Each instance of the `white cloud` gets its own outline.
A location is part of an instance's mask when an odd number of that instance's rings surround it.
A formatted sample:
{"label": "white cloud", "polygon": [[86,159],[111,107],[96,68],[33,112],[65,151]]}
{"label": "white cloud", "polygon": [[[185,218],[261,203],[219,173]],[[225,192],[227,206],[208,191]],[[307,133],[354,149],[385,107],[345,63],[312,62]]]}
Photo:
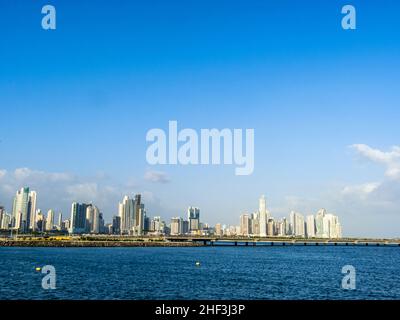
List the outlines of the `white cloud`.
{"label": "white cloud", "polygon": [[14,174],[15,179],[24,181],[22,180],[37,181],[49,181],[56,182],[65,181],[69,181],[73,180],[73,176],[67,173],[57,173],[59,172],[53,173],[44,172],[42,171],[32,170],[28,168],[19,168],[15,169]]}
{"label": "white cloud", "polygon": [[0,177],[1,181],[0,186],[0,204],[6,206],[8,210],[11,210],[12,204],[12,200],[17,190],[26,186],[38,193],[38,208],[46,211],[51,208],[58,211],[62,211],[67,218],[69,214],[72,201],[85,202],[93,202],[107,214],[107,218],[116,213],[117,204],[128,189],[112,181],[105,175],[95,175],[91,177],[82,177],[68,173],[60,172],[47,172],[35,170],[28,168],[18,168],[13,171],[0,170]]}
{"label": "white cloud", "polygon": [[0,179],[1,179],[6,176],[7,172],[6,170],[0,170]]}
{"label": "white cloud", "polygon": [[368,196],[370,194],[376,190],[381,186],[381,182],[369,182],[371,183],[359,184],[361,185],[345,186],[342,190],[342,194],[348,196],[356,196],[362,199],[366,199]]}
{"label": "white cloud", "polygon": [[390,151],[382,151],[378,149],[374,149],[369,146],[365,144],[355,144],[350,146],[361,156],[373,162],[378,163],[384,165],[386,169],[385,174],[388,178],[395,179],[400,179],[400,146],[393,146]]}
{"label": "white cloud", "polygon": [[[9,212],[12,207],[12,201],[17,190],[26,186],[38,193],[38,208],[45,212],[50,208],[56,211],[61,211],[66,219],[70,216],[71,204],[73,201],[80,202],[93,203],[98,206],[103,213],[108,222],[113,215],[117,214],[118,206],[118,202],[126,195],[132,196],[136,193],[141,193],[145,204],[149,214],[154,214],[163,215],[164,211],[158,198],[152,193],[144,190],[131,179],[129,184],[119,183],[113,179],[109,178],[107,174],[100,173],[87,177],[80,176],[62,172],[47,172],[35,170],[28,168],[19,168],[8,172],[0,168],[0,205],[4,205]],[[147,175],[153,182],[169,182],[168,176],[161,172],[152,173]]]}
{"label": "white cloud", "polygon": [[158,183],[166,183],[170,182],[170,180],[166,173],[159,171],[147,171],[144,176],[145,180]]}
{"label": "white cloud", "polygon": [[82,202],[87,202],[96,201],[98,198],[98,185],[95,183],[81,183],[72,185],[66,187],[66,193],[68,194],[68,198],[73,201]]}

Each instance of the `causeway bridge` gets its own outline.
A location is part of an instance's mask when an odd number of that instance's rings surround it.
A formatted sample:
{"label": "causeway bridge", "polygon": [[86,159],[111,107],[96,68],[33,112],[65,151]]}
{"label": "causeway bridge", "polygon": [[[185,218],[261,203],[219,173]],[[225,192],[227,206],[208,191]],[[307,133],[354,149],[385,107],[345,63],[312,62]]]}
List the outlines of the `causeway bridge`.
{"label": "causeway bridge", "polygon": [[181,236],[170,236],[165,237],[165,241],[172,242],[189,242],[200,243],[205,246],[400,246],[400,239],[379,239],[357,238],[343,238],[337,239],[315,238],[300,238],[278,237],[268,237],[270,238],[258,237],[253,238],[245,237],[203,237]]}
{"label": "causeway bridge", "polygon": [[193,236],[189,235],[185,236],[131,236],[109,235],[77,235],[73,236],[65,235],[58,236],[52,235],[21,235],[17,237],[8,237],[0,238],[0,247],[7,246],[30,246],[81,247],[130,247],[141,246],[192,247],[216,246],[253,247],[263,246],[267,247],[278,246],[349,246],[400,247],[400,239],[347,238],[334,239],[318,238],[271,237],[237,237]]}

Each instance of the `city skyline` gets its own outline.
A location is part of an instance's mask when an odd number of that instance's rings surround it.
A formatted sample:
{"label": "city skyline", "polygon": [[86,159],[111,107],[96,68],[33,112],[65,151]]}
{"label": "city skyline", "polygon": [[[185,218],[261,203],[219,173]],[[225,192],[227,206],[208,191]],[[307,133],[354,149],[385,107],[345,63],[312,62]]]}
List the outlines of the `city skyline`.
{"label": "city skyline", "polygon": [[48,232],[46,233],[61,232],[73,235],[82,234],[106,234],[139,236],[148,235],[209,235],[224,236],[283,237],[320,238],[334,239],[342,237],[342,227],[337,216],[327,212],[324,208],[320,209],[315,216],[312,214],[304,215],[293,210],[290,212],[289,219],[285,217],[278,219],[274,218],[268,209],[265,194],[259,198],[259,206],[257,210],[250,214],[245,213],[240,216],[240,225],[231,225],[219,222],[213,226],[200,220],[200,208],[188,206],[186,219],[180,216],[172,217],[169,224],[159,216],[150,217],[147,213],[141,194],[135,194],[134,198],[125,195],[118,205],[118,215],[113,216],[111,223],[106,223],[102,211],[94,203],[84,203],[72,202],[70,217],[63,221],[63,212],[58,212],[56,224],[54,209],[48,209],[47,216],[37,206],[37,193],[26,186],[17,190],[13,201],[12,212],[8,214],[4,206],[0,206],[0,229],[4,231],[16,231],[23,234]]}

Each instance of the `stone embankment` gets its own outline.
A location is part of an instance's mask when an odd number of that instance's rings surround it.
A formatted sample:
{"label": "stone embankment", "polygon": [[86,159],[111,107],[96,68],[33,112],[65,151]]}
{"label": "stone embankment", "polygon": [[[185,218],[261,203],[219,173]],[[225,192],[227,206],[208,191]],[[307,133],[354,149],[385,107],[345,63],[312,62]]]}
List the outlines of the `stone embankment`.
{"label": "stone embankment", "polygon": [[78,241],[56,241],[48,240],[50,241],[43,240],[39,241],[21,240],[0,240],[0,247],[189,247],[202,246],[202,244],[190,242],[178,242],[156,241]]}

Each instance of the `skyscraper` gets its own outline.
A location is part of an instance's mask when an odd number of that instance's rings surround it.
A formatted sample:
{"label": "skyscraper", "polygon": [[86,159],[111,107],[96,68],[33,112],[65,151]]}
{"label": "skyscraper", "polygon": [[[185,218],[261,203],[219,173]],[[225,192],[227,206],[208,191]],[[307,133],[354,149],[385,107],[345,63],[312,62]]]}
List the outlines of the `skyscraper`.
{"label": "skyscraper", "polygon": [[92,205],[82,203],[82,204],[74,202],[72,205],[71,210],[71,216],[70,227],[69,232],[72,234],[77,234],[84,233],[86,230],[86,217],[87,207]]}
{"label": "skyscraper", "polygon": [[262,237],[266,237],[267,235],[267,223],[268,219],[267,212],[266,204],[266,200],[264,195],[262,195],[259,200],[259,236]]}
{"label": "skyscraper", "polygon": [[267,227],[267,235],[270,236],[274,236],[275,234],[275,222],[273,218],[269,218],[268,220]]}
{"label": "skyscraper", "polygon": [[323,218],[323,237],[326,238],[340,238],[341,236],[341,228],[338,217],[332,214],[328,213]]}
{"label": "skyscraper", "polygon": [[141,195],[136,193],[135,197],[134,206],[134,210],[135,214],[133,224],[133,231],[135,235],[141,235],[143,234],[145,213],[144,205],[141,201]]}
{"label": "skyscraper", "polygon": [[119,216],[114,216],[113,219],[112,226],[113,234],[120,234],[121,232],[121,217]]}
{"label": "skyscraper", "polygon": [[0,206],[0,229],[2,228],[1,225],[2,227],[3,216],[5,215],[5,211],[4,207]]}
{"label": "skyscraper", "polygon": [[244,214],[240,216],[240,234],[244,236],[246,236],[250,235],[251,231],[251,222],[250,218],[248,214]]}
{"label": "skyscraper", "polygon": [[215,235],[218,236],[222,236],[223,234],[222,226],[221,223],[217,223],[215,226]]}
{"label": "skyscraper", "polygon": [[86,208],[86,232],[91,233],[99,233],[100,228],[99,221],[99,217],[100,213],[98,208],[95,205],[91,205]]}
{"label": "skyscraper", "polygon": [[151,223],[151,227],[152,231],[153,231],[157,233],[161,233],[161,234],[165,232],[165,222],[163,221],[162,220],[160,216],[156,216],[152,219]]}
{"label": "skyscraper", "polygon": [[127,196],[125,196],[123,200],[119,205],[119,212],[118,214],[121,220],[121,234],[129,234],[133,226],[134,214],[134,201]]}
{"label": "skyscraper", "polygon": [[93,206],[93,220],[90,231],[95,234],[101,233],[100,232],[101,230],[104,225],[104,223],[102,220],[102,215],[99,210],[96,206]]}
{"label": "skyscraper", "polygon": [[305,225],[304,216],[300,214],[293,211],[290,214],[290,221],[292,233],[293,236],[300,237],[305,237]]}
{"label": "skyscraper", "polygon": [[26,232],[30,229],[34,230],[34,226],[36,206],[36,192],[34,191],[30,192],[29,188],[25,187],[20,189],[16,194],[13,204],[12,217],[12,225],[14,229],[17,229],[21,232]]}
{"label": "skyscraper", "polygon": [[199,208],[190,206],[187,211],[187,215],[189,223],[189,231],[198,231],[200,228],[200,210]]}
{"label": "skyscraper", "polygon": [[279,236],[285,236],[286,234],[286,219],[284,218],[281,220],[276,222],[276,234]]}
{"label": "skyscraper", "polygon": [[9,229],[11,221],[11,216],[4,211],[2,217],[0,224],[0,229],[6,230]]}
{"label": "skyscraper", "polygon": [[39,208],[36,212],[35,217],[35,230],[39,231],[40,232],[44,232],[45,230],[45,218],[40,209]]}
{"label": "skyscraper", "polygon": [[316,234],[315,223],[315,219],[313,215],[308,215],[306,218],[306,234],[308,238],[314,238]]}
{"label": "skyscraper", "polygon": [[54,212],[51,208],[47,213],[46,224],[45,230],[48,231],[52,231],[54,226]]}
{"label": "skyscraper", "polygon": [[184,234],[188,234],[189,232],[189,221],[185,220],[182,219],[181,222],[182,226],[181,227],[181,233]]}
{"label": "skyscraper", "polygon": [[182,223],[183,219],[179,217],[174,217],[172,218],[171,219],[170,234],[173,235],[181,235],[182,233]]}
{"label": "skyscraper", "polygon": [[143,235],[144,225],[145,210],[144,205],[141,201],[141,195],[136,193],[134,200],[129,198],[129,196],[125,196],[123,200],[119,205],[119,215],[121,219],[121,234],[126,234]]}
{"label": "skyscraper", "polygon": [[251,233],[258,236],[260,234],[259,221],[259,214],[260,213],[256,212],[251,215]]}
{"label": "skyscraper", "polygon": [[36,206],[37,198],[37,194],[35,191],[31,191],[29,194],[29,201],[28,205],[29,217],[29,228],[33,231],[35,231],[36,227],[36,222],[35,224],[36,216],[35,218],[36,212]]}
{"label": "skyscraper", "polygon": [[325,209],[320,209],[317,213],[315,219],[315,225],[316,233],[316,237],[321,238],[325,237],[324,236],[324,228],[323,221],[326,214],[327,214]]}
{"label": "skyscraper", "polygon": [[57,227],[58,230],[62,230],[63,228],[62,214],[61,212],[58,214]]}
{"label": "skyscraper", "polygon": [[105,222],[103,217],[103,213],[101,212],[99,212],[98,215],[98,223],[95,222],[95,226],[94,233],[104,233],[105,231]]}

